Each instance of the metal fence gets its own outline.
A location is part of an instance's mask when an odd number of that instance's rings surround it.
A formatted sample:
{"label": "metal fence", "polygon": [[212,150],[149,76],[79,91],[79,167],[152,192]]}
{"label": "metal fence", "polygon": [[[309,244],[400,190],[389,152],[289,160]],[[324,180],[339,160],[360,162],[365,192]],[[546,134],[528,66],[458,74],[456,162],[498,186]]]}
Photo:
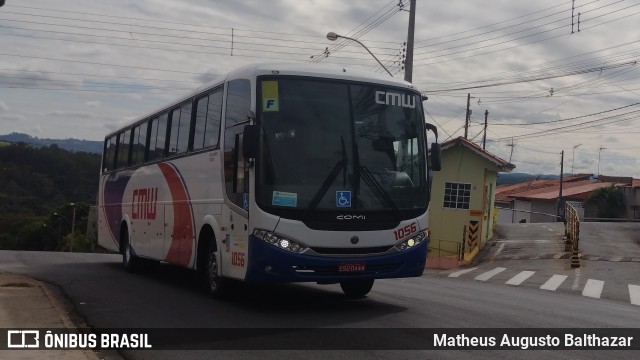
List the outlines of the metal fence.
{"label": "metal fence", "polygon": [[580,222],[579,212],[571,204],[565,203],[565,236],[566,234],[565,251],[572,251],[571,262],[571,268],[580,268],[579,251],[579,244]]}

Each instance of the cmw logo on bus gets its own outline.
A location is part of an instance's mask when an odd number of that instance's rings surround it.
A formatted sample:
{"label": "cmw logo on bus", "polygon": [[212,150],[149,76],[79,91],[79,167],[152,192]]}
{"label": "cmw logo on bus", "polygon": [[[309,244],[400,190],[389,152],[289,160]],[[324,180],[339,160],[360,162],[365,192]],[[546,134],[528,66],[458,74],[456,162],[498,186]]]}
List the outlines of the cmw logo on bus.
{"label": "cmw logo on bus", "polygon": [[408,94],[404,94],[389,92],[380,91],[376,91],[375,96],[375,100],[377,104],[399,106],[411,108],[416,108],[415,96]]}

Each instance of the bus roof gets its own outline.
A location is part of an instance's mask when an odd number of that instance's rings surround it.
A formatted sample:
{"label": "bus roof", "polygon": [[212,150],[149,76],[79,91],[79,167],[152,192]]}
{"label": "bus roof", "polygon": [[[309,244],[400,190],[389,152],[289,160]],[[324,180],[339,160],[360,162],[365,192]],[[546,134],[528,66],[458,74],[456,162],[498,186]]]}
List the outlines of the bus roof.
{"label": "bus roof", "polygon": [[173,107],[227,81],[237,79],[251,79],[263,75],[296,76],[301,76],[374,83],[391,86],[415,89],[412,84],[402,79],[391,77],[386,74],[357,70],[337,65],[323,64],[297,63],[259,63],[240,67],[216,79],[173,101],[142,116],[136,118],[136,120],[109,133],[106,137],[112,136],[120,131],[154,115]]}
{"label": "bus roof", "polygon": [[398,78],[394,78],[384,74],[359,70],[336,65],[322,64],[296,63],[259,63],[238,68],[228,74],[227,80],[246,77],[253,77],[263,75],[270,75],[274,74],[288,76],[303,76],[327,78],[369,82],[380,83],[395,86],[405,86],[413,88],[411,84]]}

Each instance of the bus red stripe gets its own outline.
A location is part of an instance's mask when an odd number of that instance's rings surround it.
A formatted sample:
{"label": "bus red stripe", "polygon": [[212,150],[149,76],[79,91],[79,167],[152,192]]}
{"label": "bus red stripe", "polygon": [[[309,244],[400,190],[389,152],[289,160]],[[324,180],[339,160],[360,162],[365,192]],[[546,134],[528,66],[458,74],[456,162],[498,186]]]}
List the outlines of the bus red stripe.
{"label": "bus red stripe", "polygon": [[193,226],[193,218],[186,188],[180,176],[175,168],[171,165],[167,163],[158,164],[168,184],[171,194],[173,206],[173,228],[171,244],[168,252],[165,261],[176,264],[187,266],[190,262],[193,249],[193,243],[195,236]]}

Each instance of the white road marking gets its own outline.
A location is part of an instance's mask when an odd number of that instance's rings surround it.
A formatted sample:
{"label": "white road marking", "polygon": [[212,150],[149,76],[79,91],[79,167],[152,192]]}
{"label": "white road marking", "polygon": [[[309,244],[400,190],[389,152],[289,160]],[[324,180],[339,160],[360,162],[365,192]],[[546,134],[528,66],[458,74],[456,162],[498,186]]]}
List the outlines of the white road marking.
{"label": "white road marking", "polygon": [[500,244],[500,245],[496,251],[491,257],[490,261],[493,261],[496,256],[504,249],[505,245],[504,243]]}
{"label": "white road marking", "polygon": [[536,272],[534,271],[522,271],[517,275],[510,279],[505,283],[508,285],[519,285],[529,278],[530,277]]}
{"label": "white road marking", "polygon": [[550,228],[548,230],[552,232],[555,230]]}
{"label": "white road marking", "polygon": [[475,268],[466,269],[457,271],[448,275],[448,277],[458,277],[462,275],[477,269],[477,267],[473,267]]}
{"label": "white road marking", "polygon": [[540,289],[554,291],[565,281],[568,276],[564,275],[553,275],[550,279],[541,286]]}
{"label": "white road marking", "polygon": [[475,280],[484,281],[488,280],[492,277],[496,275],[505,270],[507,269],[502,267],[498,267],[494,269],[486,272],[475,277]]}
{"label": "white road marking", "polygon": [[604,283],[604,281],[591,279],[588,279],[582,292],[582,295],[585,296],[595,298],[600,298],[603,289]]}
{"label": "white road marking", "polygon": [[640,305],[640,286],[636,285],[633,285],[629,284],[628,287],[629,288],[630,300],[631,304],[638,305]]}
{"label": "white road marking", "polygon": [[574,274],[575,272],[574,282],[572,286],[572,290],[575,291],[577,291],[579,287],[580,275],[581,275],[580,268],[576,268]]}

